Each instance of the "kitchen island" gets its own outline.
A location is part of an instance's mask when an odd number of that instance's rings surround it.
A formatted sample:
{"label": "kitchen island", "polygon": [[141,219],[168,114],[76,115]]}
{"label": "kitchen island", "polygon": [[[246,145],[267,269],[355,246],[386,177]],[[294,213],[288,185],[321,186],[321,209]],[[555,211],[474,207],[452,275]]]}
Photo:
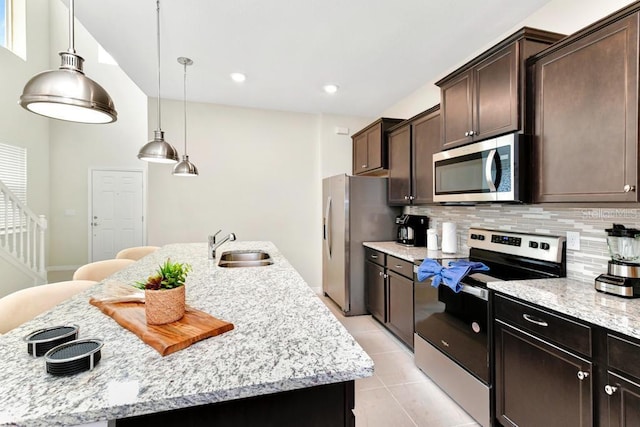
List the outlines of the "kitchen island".
{"label": "kitchen island", "polygon": [[[271,254],[274,264],[265,267],[223,268],[207,258],[207,244],[169,244],[108,279],[128,283],[147,278],[168,256],[173,261],[191,263],[193,270],[186,281],[188,305],[234,324],[234,330],[193,344],[185,349],[164,357],[87,301],[100,292],[101,283],[44,314],[0,337],[0,425],[39,426],[87,424],[98,421],[117,420],[115,425],[172,425],[172,417],[183,425],[196,425],[205,422],[209,425],[256,425],[255,419],[262,419],[261,425],[353,425],[353,384],[355,379],[373,375],[373,362],[325,306],[271,242],[227,242],[217,250],[218,255],[229,250],[262,250]],[[64,324],[79,324],[79,338],[98,338],[104,340],[101,360],[94,370],[67,377],[56,377],[46,373],[43,358],[33,358],[27,354],[24,337],[33,330]]]}

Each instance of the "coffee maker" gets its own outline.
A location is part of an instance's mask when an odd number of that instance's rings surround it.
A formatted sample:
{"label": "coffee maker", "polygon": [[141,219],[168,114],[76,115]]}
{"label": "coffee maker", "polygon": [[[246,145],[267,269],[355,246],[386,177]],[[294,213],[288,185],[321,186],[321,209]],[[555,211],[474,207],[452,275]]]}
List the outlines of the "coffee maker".
{"label": "coffee maker", "polygon": [[396,242],[403,245],[410,246],[417,246],[426,247],[426,231],[428,228],[428,217],[417,215],[403,214],[396,217],[395,222],[397,225],[397,237]]}
{"label": "coffee maker", "polygon": [[640,230],[626,227],[620,224],[613,224],[612,229],[606,229],[607,235],[607,243],[611,259],[608,263],[608,273],[599,275],[595,280],[595,289],[600,292],[612,294],[628,298],[635,298],[640,297]]}

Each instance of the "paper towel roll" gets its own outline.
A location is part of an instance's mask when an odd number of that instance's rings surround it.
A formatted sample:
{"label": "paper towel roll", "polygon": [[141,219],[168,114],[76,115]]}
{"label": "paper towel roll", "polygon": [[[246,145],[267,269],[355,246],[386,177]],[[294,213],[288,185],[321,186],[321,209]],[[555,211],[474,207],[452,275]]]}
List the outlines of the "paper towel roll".
{"label": "paper towel roll", "polygon": [[456,224],[451,222],[443,222],[442,225],[442,249],[441,249],[443,253],[456,253],[457,249],[457,241]]}

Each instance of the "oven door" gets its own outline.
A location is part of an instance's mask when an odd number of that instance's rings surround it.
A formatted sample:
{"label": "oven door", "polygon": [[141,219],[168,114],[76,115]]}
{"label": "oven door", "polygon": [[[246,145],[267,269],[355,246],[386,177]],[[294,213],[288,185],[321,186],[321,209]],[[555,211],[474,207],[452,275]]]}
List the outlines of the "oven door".
{"label": "oven door", "polygon": [[490,383],[489,364],[489,335],[488,331],[489,323],[489,291],[485,288],[464,284],[462,292],[456,293],[444,285],[434,289],[431,285],[431,279],[421,282],[415,282],[414,300],[415,332],[446,355],[486,384]]}
{"label": "oven door", "polygon": [[519,134],[510,134],[490,139],[458,148],[433,154],[434,202],[467,202],[518,201],[520,178],[516,173],[518,169],[519,145]]}

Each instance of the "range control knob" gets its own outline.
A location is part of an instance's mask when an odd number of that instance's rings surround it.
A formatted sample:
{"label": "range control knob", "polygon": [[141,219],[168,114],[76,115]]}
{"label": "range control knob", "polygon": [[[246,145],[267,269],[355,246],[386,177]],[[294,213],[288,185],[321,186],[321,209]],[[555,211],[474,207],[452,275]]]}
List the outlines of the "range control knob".
{"label": "range control knob", "polygon": [[538,248],[538,242],[532,241],[529,242],[529,247],[532,248]]}
{"label": "range control knob", "polygon": [[485,240],[485,236],[481,234],[479,235],[478,236],[478,240],[483,241]]}
{"label": "range control knob", "polygon": [[470,238],[473,240],[477,240],[478,239],[478,235],[476,234],[471,234]]}
{"label": "range control knob", "polygon": [[549,250],[550,248],[550,247],[549,243],[543,242],[541,243],[540,244],[540,248],[543,250]]}

